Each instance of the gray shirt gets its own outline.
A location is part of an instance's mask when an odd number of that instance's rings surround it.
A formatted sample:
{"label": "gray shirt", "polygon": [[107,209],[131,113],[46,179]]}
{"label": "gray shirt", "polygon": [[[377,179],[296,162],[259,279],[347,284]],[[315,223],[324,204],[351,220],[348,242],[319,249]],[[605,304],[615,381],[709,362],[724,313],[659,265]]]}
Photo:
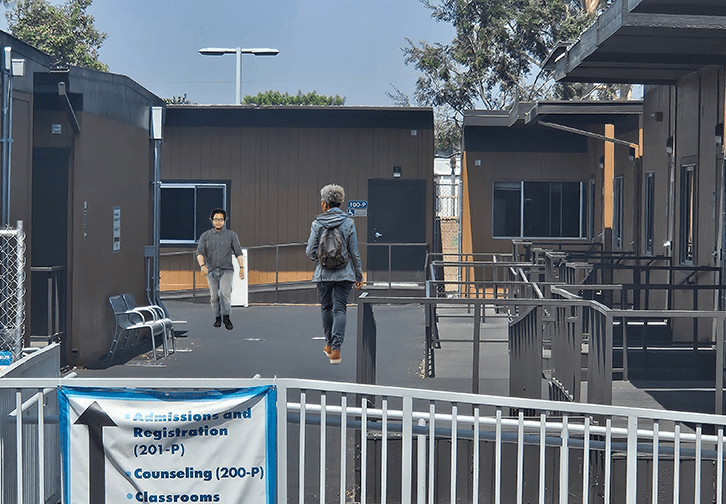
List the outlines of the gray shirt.
{"label": "gray shirt", "polygon": [[235,232],[224,228],[219,231],[211,229],[203,233],[200,238],[197,249],[196,254],[204,257],[205,263],[209,271],[216,269],[229,270],[233,270],[232,253],[238,257],[242,255],[242,249],[240,245],[238,237]]}

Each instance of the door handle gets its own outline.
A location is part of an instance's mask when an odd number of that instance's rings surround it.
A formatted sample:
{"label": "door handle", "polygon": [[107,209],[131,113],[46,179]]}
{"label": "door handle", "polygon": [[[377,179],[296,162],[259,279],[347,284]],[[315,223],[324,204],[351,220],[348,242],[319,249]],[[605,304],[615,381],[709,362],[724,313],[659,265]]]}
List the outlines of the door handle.
{"label": "door handle", "polygon": [[377,232],[375,232],[375,237],[378,238],[382,237],[383,235],[381,233]]}

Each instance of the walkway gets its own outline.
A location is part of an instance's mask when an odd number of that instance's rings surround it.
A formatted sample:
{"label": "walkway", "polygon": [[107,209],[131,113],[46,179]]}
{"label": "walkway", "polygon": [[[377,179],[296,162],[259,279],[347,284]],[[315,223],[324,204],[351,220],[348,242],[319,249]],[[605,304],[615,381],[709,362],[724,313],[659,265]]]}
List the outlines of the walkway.
{"label": "walkway", "polygon": [[[319,305],[254,305],[247,308],[233,308],[232,320],[235,326],[232,331],[212,327],[211,307],[204,301],[167,300],[166,305],[174,321],[187,321],[177,324],[177,352],[154,362],[150,350],[127,361],[104,367],[77,369],[78,375],[84,377],[225,377],[248,378],[258,374],[263,377],[292,378],[355,382],[356,324],[357,306],[349,306],[346,337],[342,350],[343,363],[331,366],[323,353]],[[436,378],[423,378],[424,315],[420,306],[378,306],[374,310],[378,331],[377,362],[377,384],[383,385],[463,392],[471,392],[471,343],[442,343],[442,349],[436,351]],[[713,389],[709,384],[697,382],[660,382],[638,383],[615,381],[613,385],[613,405],[705,412],[713,412]],[[480,394],[508,396],[508,354],[506,338],[506,321],[488,316],[482,335],[480,378]],[[441,317],[440,330],[444,339],[471,339],[473,330],[471,319],[464,317]]]}

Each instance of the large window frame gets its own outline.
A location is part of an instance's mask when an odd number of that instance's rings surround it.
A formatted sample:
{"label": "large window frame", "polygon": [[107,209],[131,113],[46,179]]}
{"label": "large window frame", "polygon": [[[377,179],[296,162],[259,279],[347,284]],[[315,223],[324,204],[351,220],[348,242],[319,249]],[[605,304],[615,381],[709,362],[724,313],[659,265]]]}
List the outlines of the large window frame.
{"label": "large window frame", "polygon": [[565,181],[510,181],[493,181],[492,192],[492,238],[541,238],[586,239],[585,217],[586,191],[585,182]]}
{"label": "large window frame", "polygon": [[228,207],[229,183],[220,181],[186,182],[170,181],[166,182],[162,181],[160,185],[160,245],[196,245],[202,232],[212,228],[208,217],[213,208],[221,208],[227,211]]}

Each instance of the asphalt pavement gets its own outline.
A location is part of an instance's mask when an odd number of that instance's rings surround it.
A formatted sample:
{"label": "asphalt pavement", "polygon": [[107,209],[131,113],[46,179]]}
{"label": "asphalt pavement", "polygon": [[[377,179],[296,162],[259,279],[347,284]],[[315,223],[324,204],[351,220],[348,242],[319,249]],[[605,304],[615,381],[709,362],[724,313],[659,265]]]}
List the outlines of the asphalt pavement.
{"label": "asphalt pavement", "polygon": [[[349,305],[346,336],[341,352],[343,363],[332,365],[322,351],[324,344],[319,305],[252,305],[248,307],[234,307],[232,312],[233,330],[212,327],[214,320],[209,304],[199,299],[195,300],[166,300],[165,305],[175,323],[176,352],[154,361],[149,340],[113,362],[75,369],[79,376],[135,378],[159,377],[250,378],[256,375],[266,378],[293,378],[348,382],[356,381],[356,335],[357,305]],[[472,392],[473,357],[472,348],[473,321],[465,309],[440,313],[441,348],[435,351],[434,377],[424,377],[424,311],[421,305],[395,306],[380,305],[374,308],[377,330],[376,382],[380,385],[466,392]],[[687,381],[649,382],[633,382],[613,381],[613,405],[705,412],[714,412],[714,384]],[[506,319],[488,316],[481,329],[482,339],[479,368],[479,393],[507,396],[509,377]],[[161,356],[161,344],[156,352]]]}
{"label": "asphalt pavement", "polygon": [[[75,369],[80,377],[171,377],[248,378],[258,375],[265,378],[293,378],[351,382],[356,381],[356,339],[357,305],[349,305],[346,335],[341,351],[342,363],[332,365],[323,352],[324,341],[319,305],[255,305],[233,308],[231,317],[234,329],[214,328],[211,308],[207,303],[188,300],[166,300],[165,304],[173,321],[176,335],[176,352],[154,361],[149,340],[113,362]],[[472,390],[472,358],[471,343],[444,343],[436,353],[435,378],[424,378],[424,311],[422,305],[404,306],[375,306],[374,313],[377,329],[377,384],[382,385],[468,392]],[[484,329],[483,336],[486,340],[481,346],[480,393],[503,395],[508,394],[508,364],[505,326],[500,321],[499,328]],[[466,332],[459,337],[471,339],[473,329],[471,319],[465,316],[451,321],[452,330]],[[160,343],[156,353],[162,356]]]}

